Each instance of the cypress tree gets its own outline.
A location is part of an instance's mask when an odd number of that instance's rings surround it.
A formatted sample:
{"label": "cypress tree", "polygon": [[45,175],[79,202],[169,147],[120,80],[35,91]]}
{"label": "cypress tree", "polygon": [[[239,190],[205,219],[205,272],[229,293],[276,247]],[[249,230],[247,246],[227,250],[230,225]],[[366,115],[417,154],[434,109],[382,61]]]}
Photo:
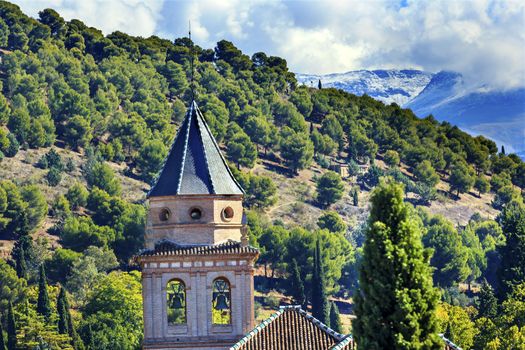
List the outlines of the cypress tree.
{"label": "cypress tree", "polygon": [[335,331],[338,333],[342,334],[343,333],[343,329],[340,317],[339,309],[335,303],[336,302],[332,302],[330,306],[330,327]]}
{"label": "cypress tree", "polygon": [[352,197],[353,195],[353,205],[357,207],[359,205],[358,196],[358,191],[355,189],[353,192]]}
{"label": "cypress tree", "polygon": [[297,263],[296,259],[292,259],[291,268],[292,269],[291,274],[291,279],[292,295],[294,303],[303,307],[305,307],[306,303],[306,298],[305,293],[304,286]]}
{"label": "cypress tree", "polygon": [[507,204],[497,219],[501,226],[506,239],[505,244],[497,247],[498,252],[501,257],[501,261],[498,272],[499,283],[498,294],[501,300],[506,299],[512,292],[515,286],[525,282],[525,207],[522,203],[512,202]]}
{"label": "cypress tree", "polygon": [[504,155],[505,155],[505,149],[503,144],[501,147],[501,154]]}
{"label": "cypress tree", "polygon": [[48,320],[51,315],[51,309],[49,297],[47,289],[47,281],[45,271],[44,264],[40,264],[39,282],[38,299],[37,303],[37,307],[36,311],[43,316]]}
{"label": "cypress tree", "polygon": [[436,308],[439,296],[437,290],[432,287],[432,272],[429,262],[429,251],[424,249],[421,239],[421,234],[415,221],[411,218],[408,205],[403,202],[403,188],[401,184],[381,180],[380,184],[373,192],[371,198],[372,205],[360,271],[360,287],[355,296],[355,313],[357,317],[352,326],[355,339],[360,349],[375,350],[385,349],[408,350],[442,350],[442,344],[437,332]]}
{"label": "cypress tree", "polygon": [[60,334],[69,334],[68,323],[68,311],[66,307],[66,302],[67,302],[64,288],[62,287],[61,286],[60,291],[57,299],[57,303],[58,325],[58,330]]}
{"label": "cypress tree", "polygon": [[478,302],[478,312],[479,310],[478,316],[481,317],[493,318],[497,316],[497,307],[498,309],[497,299],[494,293],[492,286],[485,280],[481,287]]}
{"label": "cypress tree", "polygon": [[318,88],[319,90],[323,88],[322,87],[321,79],[319,79],[318,82]]}
{"label": "cypress tree", "polygon": [[14,316],[13,307],[11,302],[9,302],[7,320],[7,349],[10,350],[16,350],[17,345],[16,330],[16,325]]}
{"label": "cypress tree", "polygon": [[0,350],[7,350],[6,345],[4,340],[3,331],[2,322],[0,322]]}
{"label": "cypress tree", "polygon": [[20,245],[19,250],[17,255],[16,253],[16,270],[18,278],[22,278],[26,279],[27,277],[27,266],[25,256],[25,252],[24,245]]}
{"label": "cypress tree", "polygon": [[329,307],[326,292],[324,273],[322,262],[322,257],[320,245],[320,239],[318,238],[316,242],[316,246],[314,256],[314,269],[312,279],[312,294],[311,298],[312,308],[312,315],[320,321],[329,326]]}

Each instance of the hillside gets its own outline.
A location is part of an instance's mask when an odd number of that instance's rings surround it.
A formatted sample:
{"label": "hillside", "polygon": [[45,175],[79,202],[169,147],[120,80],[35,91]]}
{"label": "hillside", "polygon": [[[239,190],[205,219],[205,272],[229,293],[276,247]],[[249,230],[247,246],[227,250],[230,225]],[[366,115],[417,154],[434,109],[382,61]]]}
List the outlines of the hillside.
{"label": "hillside", "polygon": [[[143,198],[158,174],[192,98],[196,100],[235,177],[246,191],[245,202],[250,243],[260,249],[256,287],[266,309],[277,307],[280,295],[285,303],[298,301],[290,276],[302,281],[307,305],[314,289],[314,249],[322,244],[318,267],[323,266],[328,297],[341,303],[347,322],[352,312],[352,293],[356,291],[371,194],[382,181],[404,184],[406,211],[416,229],[417,244],[433,249],[434,284],[443,291],[443,303],[473,305],[473,292],[463,293],[465,283],[475,287],[486,278],[493,283],[498,278],[491,260],[505,244],[504,226],[495,220],[507,206],[522,206],[525,183],[525,163],[515,155],[500,151],[494,142],[482,136],[473,137],[452,124],[429,117],[421,120],[412,111],[393,104],[387,105],[368,96],[357,96],[338,89],[301,86],[283,58],[256,53],[251,58],[225,39],[212,48],[201,48],[185,37],[171,41],[157,37],[141,38],[117,32],[108,35],[77,20],[66,21],[52,9],[42,10],[38,20],[25,16],[18,7],[0,0],[0,241],[3,257],[0,261],[0,280],[9,287],[0,289],[0,305],[4,311],[12,304],[22,349],[35,347],[39,340],[56,348],[80,348],[90,340],[105,348],[137,349],[142,338],[141,284],[134,256],[143,248],[147,206]],[[60,332],[55,321],[65,308],[53,310],[47,319],[36,306],[41,293],[54,303],[62,287],[71,308],[71,333]]]}
{"label": "hillside", "polygon": [[359,96],[366,94],[386,104],[394,102],[406,108],[410,108],[418,116],[423,118],[431,114],[440,121],[446,121],[457,125],[472,133],[484,135],[495,141],[499,144],[507,146],[508,150],[518,154],[523,159],[525,148],[524,138],[525,128],[525,88],[516,88],[508,90],[489,89],[485,86],[467,86],[464,81],[462,75],[456,72],[443,71],[435,73],[431,73],[415,70],[361,70],[342,73],[335,73],[323,75],[296,74],[298,82],[307,86],[317,86],[318,80],[322,82],[323,86],[337,88]]}

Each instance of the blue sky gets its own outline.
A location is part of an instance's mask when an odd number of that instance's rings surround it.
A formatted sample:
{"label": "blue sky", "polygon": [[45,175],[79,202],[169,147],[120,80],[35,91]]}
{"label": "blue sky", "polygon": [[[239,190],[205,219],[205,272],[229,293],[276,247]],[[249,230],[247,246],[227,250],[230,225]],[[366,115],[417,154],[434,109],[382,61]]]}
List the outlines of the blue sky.
{"label": "blue sky", "polygon": [[511,88],[525,85],[525,1],[513,0],[452,0],[416,1],[412,0],[392,1],[381,0],[361,1],[340,1],[218,0],[177,1],[173,0],[13,0],[29,15],[36,17],[39,10],[48,7],[54,8],[67,19],[78,18],[87,24],[102,29],[106,35],[116,30],[143,36],[156,35],[171,39],[187,35],[188,21],[192,22],[193,39],[202,47],[213,47],[218,40],[227,39],[249,54],[259,51],[284,57],[293,71],[305,73],[327,73],[361,69],[388,68],[414,68],[435,72],[441,70],[453,70],[463,73],[468,84],[500,88]]}

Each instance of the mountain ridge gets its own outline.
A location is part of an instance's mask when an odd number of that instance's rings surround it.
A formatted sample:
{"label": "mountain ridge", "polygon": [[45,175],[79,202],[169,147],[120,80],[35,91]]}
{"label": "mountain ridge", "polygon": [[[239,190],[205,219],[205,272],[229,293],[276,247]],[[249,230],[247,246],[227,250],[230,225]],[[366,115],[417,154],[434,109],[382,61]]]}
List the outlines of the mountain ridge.
{"label": "mountain ridge", "polygon": [[320,78],[323,87],[334,87],[358,95],[366,94],[386,104],[396,103],[405,108],[409,108],[419,117],[423,118],[431,114],[440,121],[450,122],[475,134],[482,134],[505,146],[510,152],[514,152],[524,159],[525,155],[525,87],[502,90],[488,89],[484,86],[468,87],[465,82],[461,73],[450,71],[442,71],[435,73],[412,69],[389,69],[385,70],[360,70],[322,75],[304,74],[295,74],[298,82],[305,85],[315,85]]}

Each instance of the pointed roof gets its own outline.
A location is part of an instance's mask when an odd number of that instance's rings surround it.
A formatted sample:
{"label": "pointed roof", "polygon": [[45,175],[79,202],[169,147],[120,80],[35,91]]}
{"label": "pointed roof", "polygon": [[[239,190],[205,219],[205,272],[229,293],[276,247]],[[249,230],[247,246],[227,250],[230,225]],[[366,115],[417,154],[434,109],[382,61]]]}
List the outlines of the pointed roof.
{"label": "pointed roof", "polygon": [[275,313],[256,327],[230,348],[230,350],[258,350],[262,349],[283,350],[302,350],[306,349],[315,350],[349,350],[355,348],[352,337],[347,335],[339,334],[300,308],[300,306],[283,306]]}
{"label": "pointed roof", "polygon": [[192,101],[191,105],[173,143],[159,176],[149,192],[147,197],[200,194],[233,195],[242,195],[244,191],[233,176],[206,122],[195,101]]}

